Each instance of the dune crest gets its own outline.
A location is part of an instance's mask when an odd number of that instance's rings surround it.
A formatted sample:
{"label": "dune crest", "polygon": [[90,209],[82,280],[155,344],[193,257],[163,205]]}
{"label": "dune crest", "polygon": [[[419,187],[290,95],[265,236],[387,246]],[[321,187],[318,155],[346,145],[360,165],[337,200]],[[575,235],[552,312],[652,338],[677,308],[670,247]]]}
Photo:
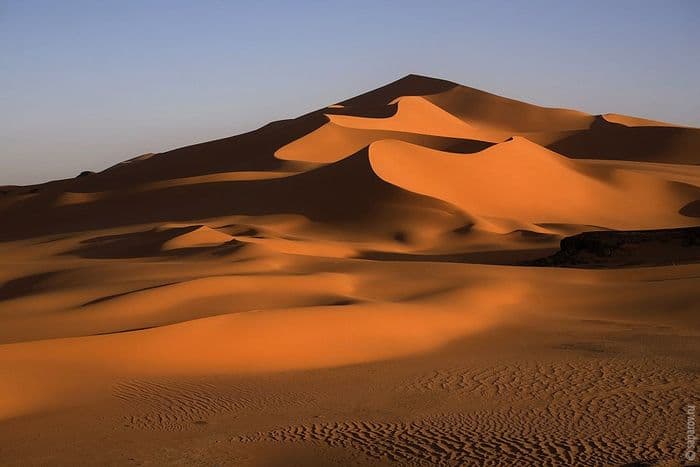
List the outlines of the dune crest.
{"label": "dune crest", "polygon": [[618,169],[611,170],[568,159],[520,136],[470,155],[455,155],[398,141],[383,141],[375,143],[370,147],[370,158],[373,168],[381,178],[409,190],[450,202],[480,220],[476,225],[486,229],[495,228],[502,220],[511,220],[509,228],[515,225],[529,226],[544,223],[589,224],[620,229],[642,226],[646,228],[681,225],[689,221],[678,214],[678,209],[700,194],[699,189],[688,187],[687,193],[681,193],[674,184],[662,178]]}
{"label": "dune crest", "polygon": [[350,128],[373,130],[396,131],[406,133],[416,133],[435,136],[489,140],[494,135],[480,134],[472,126],[438,107],[425,98],[414,96],[404,96],[392,101],[389,105],[396,108],[395,112],[392,116],[384,118],[371,118],[331,114],[327,115],[331,122],[337,125]]}
{"label": "dune crest", "polygon": [[163,243],[162,250],[167,251],[177,249],[210,246],[216,246],[230,241],[234,238],[229,235],[210,228],[211,227],[199,225],[201,226],[186,227],[186,231]]}
{"label": "dune crest", "polygon": [[544,131],[582,129],[587,128],[593,122],[593,116],[582,112],[572,110],[542,107],[502,97],[472,88],[464,86],[457,86],[447,91],[428,96],[425,98],[439,107],[465,121],[486,128],[508,132],[512,134],[536,131]]}
{"label": "dune crest", "polygon": [[625,115],[613,113],[602,114],[602,118],[609,122],[620,124],[630,127],[649,126],[657,127],[661,126],[666,127],[678,126],[669,123]]}

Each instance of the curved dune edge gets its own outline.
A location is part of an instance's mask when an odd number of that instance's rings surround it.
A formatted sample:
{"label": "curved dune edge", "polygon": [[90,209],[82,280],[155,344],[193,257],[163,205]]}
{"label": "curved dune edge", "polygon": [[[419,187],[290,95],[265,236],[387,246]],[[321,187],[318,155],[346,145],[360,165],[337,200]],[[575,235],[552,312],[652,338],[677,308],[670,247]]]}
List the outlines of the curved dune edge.
{"label": "curved dune edge", "polygon": [[393,131],[408,133],[416,133],[434,136],[439,136],[486,140],[490,140],[493,136],[486,131],[482,132],[468,123],[452,115],[433,104],[424,98],[416,96],[404,96],[397,99],[390,104],[397,106],[394,115],[386,118],[370,118],[347,115],[326,114],[330,122],[343,127],[359,129]]}
{"label": "curved dune edge", "polygon": [[617,229],[658,228],[690,224],[689,219],[677,213],[682,206],[697,198],[700,193],[697,187],[683,186],[660,177],[620,169],[610,170],[580,161],[573,161],[520,137],[515,138],[471,155],[457,155],[429,149],[399,141],[381,141],[370,145],[370,163],[379,177],[402,188],[451,203],[479,220],[476,225],[483,229],[506,233],[518,226],[527,227],[541,223],[585,224]]}
{"label": "curved dune edge", "polygon": [[281,160],[317,163],[333,163],[352,155],[375,142],[386,139],[396,139],[437,149],[454,150],[467,153],[482,149],[495,142],[505,140],[510,135],[503,133],[496,133],[477,130],[470,131],[470,134],[463,134],[459,137],[443,136],[405,130],[394,130],[383,128],[379,125],[375,128],[365,128],[344,126],[333,120],[304,136],[278,149],[274,155]]}
{"label": "curved dune edge", "polygon": [[446,91],[425,96],[427,100],[449,113],[464,121],[476,123],[482,128],[514,134],[536,131],[556,131],[588,128],[595,118],[589,114],[574,110],[543,107],[499,96],[465,86],[457,86]]}
{"label": "curved dune edge", "polygon": [[[130,187],[129,191],[134,193],[160,190],[168,188],[219,182],[263,180],[281,178],[296,174],[298,171],[285,172],[279,171],[241,171],[239,172],[223,172],[210,175],[176,178],[165,180],[145,183],[141,185]],[[58,207],[63,206],[92,203],[112,196],[119,195],[119,190],[111,190],[109,191],[87,192],[73,192],[67,191],[58,195],[53,204]]]}
{"label": "curved dune edge", "polygon": [[[526,291],[524,284],[512,283],[507,287],[486,284],[455,291],[413,304],[373,304],[348,307],[319,307],[242,313],[202,319],[131,333],[32,342],[1,346],[0,372],[7,374],[0,382],[0,420],[84,402],[86,397],[96,397],[95,389],[107,385],[118,375],[122,378],[141,374],[184,375],[273,372],[332,367],[379,361],[427,352],[460,337],[486,329],[507,318],[506,308],[522,300]],[[15,366],[24,370],[9,374],[7,370]]]}
{"label": "curved dune edge", "polygon": [[616,113],[601,114],[602,118],[611,123],[621,124],[630,127],[649,126],[676,127],[681,126],[665,122],[658,121]]}
{"label": "curved dune edge", "polygon": [[147,230],[131,230],[127,232],[92,237],[81,242],[78,247],[68,251],[67,253],[86,258],[122,258],[155,257],[171,252],[220,246],[234,242],[234,237],[226,233],[201,224],[178,224],[168,223],[159,225]]}
{"label": "curved dune edge", "polygon": [[195,226],[184,233],[183,233],[163,243],[162,248],[163,251],[178,249],[220,245],[234,239],[229,235],[206,226]]}
{"label": "curved dune edge", "polygon": [[615,123],[604,115],[595,116],[591,126],[586,129],[558,132],[531,133],[528,137],[569,158],[582,159],[619,160],[653,163],[672,163],[682,165],[700,165],[700,129],[675,126],[639,125]]}

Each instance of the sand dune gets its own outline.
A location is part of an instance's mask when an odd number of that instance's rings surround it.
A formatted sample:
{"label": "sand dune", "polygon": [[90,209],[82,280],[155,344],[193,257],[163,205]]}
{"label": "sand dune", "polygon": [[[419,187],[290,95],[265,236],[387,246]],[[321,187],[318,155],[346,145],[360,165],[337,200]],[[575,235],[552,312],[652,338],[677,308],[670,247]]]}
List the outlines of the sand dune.
{"label": "sand dune", "polygon": [[275,122],[248,133],[156,154],[147,153],[100,171],[37,185],[0,187],[0,459],[1,465],[628,465],[671,464],[683,458],[687,407],[697,397],[700,327],[696,308],[700,263],[696,239],[700,218],[700,130],[617,114],[595,116],[572,110],[539,107],[438,79],[411,74],[390,84],[293,119]]}
{"label": "sand dune", "polygon": [[[150,191],[117,191],[92,203],[73,204],[56,207],[52,193],[40,194],[37,198],[13,205],[6,213],[15,217],[15,222],[0,235],[26,235],[30,232],[41,233],[62,233],[80,230],[91,230],[168,221],[186,222],[235,215],[261,216],[281,214],[291,214],[303,216],[309,220],[337,226],[351,224],[379,232],[390,237],[392,231],[413,225],[417,227],[416,218],[433,225],[440,218],[463,218],[457,209],[437,200],[415,195],[383,181],[376,176],[369,165],[366,149],[341,161],[293,176],[262,180],[252,180],[176,185]],[[344,230],[350,236],[363,232],[357,229]],[[105,211],[114,213],[114,216],[100,216]],[[37,213],[44,213],[39,219]]]}
{"label": "sand dune", "polygon": [[372,143],[386,139],[396,139],[413,143],[428,147],[466,153],[479,150],[491,145],[492,143],[478,139],[443,137],[418,133],[410,133],[380,129],[366,129],[346,127],[333,123],[329,123],[316,130],[282,147],[275,152],[275,156],[281,159],[311,162],[316,163],[332,163],[352,155],[367,147]]}
{"label": "sand dune", "polygon": [[387,105],[398,98],[406,96],[426,96],[448,91],[459,86],[457,83],[415,74],[410,74],[391,83],[343,101],[339,103],[341,109],[360,115],[363,108],[370,108]]}
{"label": "sand dune", "polygon": [[217,246],[227,243],[233,240],[232,236],[202,225],[179,226],[175,225],[162,225],[146,231],[95,237],[83,242],[84,246],[72,252],[89,257],[124,257],[157,256],[165,252],[176,250]]}
{"label": "sand dune", "polygon": [[588,128],[593,120],[592,116],[581,112],[564,109],[545,108],[505,98],[464,86],[457,86],[447,91],[425,97],[431,102],[464,121],[480,127],[503,131],[513,134],[536,131],[546,131],[580,129]]}
{"label": "sand dune", "polygon": [[[666,180],[662,178],[618,169],[612,170],[578,161],[573,161],[520,137],[516,137],[509,141],[495,145],[478,153],[466,156],[445,153],[398,141],[383,141],[370,146],[371,165],[383,179],[412,191],[447,201],[478,219],[476,226],[485,229],[512,230],[517,226],[528,228],[541,223],[588,224],[616,229],[649,228],[695,223],[677,212],[685,205],[700,196],[700,188]],[[508,177],[500,176],[508,171]]]}
{"label": "sand dune", "polygon": [[407,133],[418,133],[427,135],[451,137],[489,141],[501,139],[504,134],[495,132],[479,131],[471,125],[439,108],[423,97],[408,96],[398,98],[390,104],[396,108],[395,112],[392,116],[384,118],[370,118],[345,115],[339,115],[327,114],[331,122],[337,125],[350,128],[369,129],[391,131],[397,131]]}

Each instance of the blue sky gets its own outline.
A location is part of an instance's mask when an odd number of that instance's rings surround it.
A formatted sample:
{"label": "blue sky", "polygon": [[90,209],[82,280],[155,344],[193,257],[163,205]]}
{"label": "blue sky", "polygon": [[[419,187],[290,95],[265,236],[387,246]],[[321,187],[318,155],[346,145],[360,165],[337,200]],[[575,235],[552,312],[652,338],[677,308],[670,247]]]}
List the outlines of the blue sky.
{"label": "blue sky", "polygon": [[495,93],[544,105],[575,108],[593,113],[619,112],[700,127],[700,1],[454,1],[432,2],[394,1],[256,1],[66,1],[0,0],[0,184],[22,184],[73,176],[83,170],[101,170],[114,163],[147,152],[155,152],[243,132],[273,120],[292,117],[376,87],[412,72],[440,77]]}

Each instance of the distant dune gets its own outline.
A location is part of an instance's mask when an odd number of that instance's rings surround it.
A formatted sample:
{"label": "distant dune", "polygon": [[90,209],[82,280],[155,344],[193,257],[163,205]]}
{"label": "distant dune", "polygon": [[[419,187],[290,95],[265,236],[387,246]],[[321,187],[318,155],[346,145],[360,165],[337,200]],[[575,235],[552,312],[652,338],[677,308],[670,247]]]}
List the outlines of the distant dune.
{"label": "distant dune", "polygon": [[97,172],[31,186],[0,187],[0,454],[1,465],[627,465],[676,464],[683,459],[687,406],[698,399],[700,348],[698,227],[700,223],[700,130],[614,113],[597,115],[524,103],[440,79],[409,75],[390,84],[293,119],[271,123],[251,132],[155,154],[145,154]]}

